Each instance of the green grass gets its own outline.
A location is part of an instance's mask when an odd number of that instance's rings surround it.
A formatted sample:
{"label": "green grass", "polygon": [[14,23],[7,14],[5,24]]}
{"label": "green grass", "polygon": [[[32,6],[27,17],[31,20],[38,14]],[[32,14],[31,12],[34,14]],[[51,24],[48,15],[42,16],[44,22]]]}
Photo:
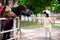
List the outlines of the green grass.
{"label": "green grass", "polygon": [[[26,22],[22,21],[21,22],[21,27],[24,28],[42,28],[43,26],[43,24],[36,23],[30,22],[24,21]],[[52,24],[52,28],[60,28],[60,26],[56,25],[57,24]]]}
{"label": "green grass", "polygon": [[24,26],[23,24],[22,28],[40,28],[44,25],[40,24],[34,24],[30,25],[26,25]]}
{"label": "green grass", "polygon": [[43,26],[42,24],[41,24],[30,22],[25,21],[24,23],[22,20],[21,25],[21,27],[24,28],[39,28]]}
{"label": "green grass", "polygon": [[60,28],[60,26],[55,24],[52,24],[52,27],[55,28]]}

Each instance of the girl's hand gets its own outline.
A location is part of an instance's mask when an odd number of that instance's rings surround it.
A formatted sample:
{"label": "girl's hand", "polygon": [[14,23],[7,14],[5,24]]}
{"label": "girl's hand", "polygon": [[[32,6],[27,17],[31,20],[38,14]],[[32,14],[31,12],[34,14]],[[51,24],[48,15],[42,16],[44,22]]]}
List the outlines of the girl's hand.
{"label": "girl's hand", "polygon": [[50,17],[48,20],[49,24],[50,23],[52,22]]}

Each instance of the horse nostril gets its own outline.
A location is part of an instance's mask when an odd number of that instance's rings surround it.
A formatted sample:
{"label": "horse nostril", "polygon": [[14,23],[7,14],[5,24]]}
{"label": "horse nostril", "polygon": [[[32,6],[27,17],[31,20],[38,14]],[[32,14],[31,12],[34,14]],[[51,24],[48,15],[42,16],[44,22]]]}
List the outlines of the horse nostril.
{"label": "horse nostril", "polygon": [[13,18],[16,17],[16,14],[13,14],[12,16]]}
{"label": "horse nostril", "polygon": [[11,11],[10,16],[15,17],[16,15],[16,14],[12,12]]}

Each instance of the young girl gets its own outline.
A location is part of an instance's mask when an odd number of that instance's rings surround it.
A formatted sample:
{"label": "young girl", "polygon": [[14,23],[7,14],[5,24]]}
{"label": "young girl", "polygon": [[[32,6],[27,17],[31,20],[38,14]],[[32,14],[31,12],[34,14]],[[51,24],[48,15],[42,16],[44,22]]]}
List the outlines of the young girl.
{"label": "young girl", "polygon": [[43,20],[45,32],[45,36],[47,37],[51,37],[51,18],[50,18],[48,13],[46,12],[44,12],[44,16]]}

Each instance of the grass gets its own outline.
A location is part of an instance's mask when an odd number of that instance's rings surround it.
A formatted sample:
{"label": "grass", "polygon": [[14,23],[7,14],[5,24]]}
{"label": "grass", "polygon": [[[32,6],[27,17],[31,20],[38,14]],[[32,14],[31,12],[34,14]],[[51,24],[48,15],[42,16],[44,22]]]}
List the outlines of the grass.
{"label": "grass", "polygon": [[60,28],[60,26],[55,24],[52,24],[52,27],[55,28]]}
{"label": "grass", "polygon": [[[42,28],[43,26],[43,24],[36,23],[25,21],[21,21],[21,27],[24,28]],[[60,28],[60,26],[56,25],[57,24],[52,24],[52,28]]]}
{"label": "grass", "polygon": [[21,23],[21,27],[24,28],[39,28],[43,26],[44,25],[40,24],[31,22],[24,21],[26,22],[22,21]]}
{"label": "grass", "polygon": [[22,28],[40,28],[44,25],[40,24],[35,24],[29,25],[30,24],[24,26],[23,24]]}

